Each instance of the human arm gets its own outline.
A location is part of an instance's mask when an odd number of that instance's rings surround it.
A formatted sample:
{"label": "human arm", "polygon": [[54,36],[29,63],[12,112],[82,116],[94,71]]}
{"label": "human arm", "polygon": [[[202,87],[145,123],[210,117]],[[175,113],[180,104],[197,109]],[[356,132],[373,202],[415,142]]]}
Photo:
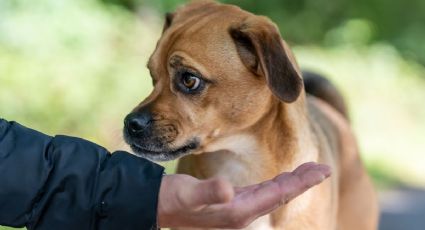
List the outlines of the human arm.
{"label": "human arm", "polygon": [[148,229],[155,228],[157,221],[161,227],[194,227],[239,228],[245,226],[258,217],[274,210],[323,180],[330,175],[329,167],[311,163],[304,164],[291,173],[286,173],[276,176],[273,180],[242,188],[234,188],[227,181],[220,179],[199,180],[187,175],[167,175],[162,178],[163,168],[144,159],[136,157],[125,152],[118,152],[111,155],[102,147],[81,139],[63,136],[51,137],[24,127],[14,122],[10,122],[0,119],[0,225],[19,227],[25,226],[29,229]]}
{"label": "human arm", "polygon": [[122,152],[111,154],[103,148],[90,142],[77,138],[62,136],[51,137],[22,126],[14,122],[10,122],[0,119],[0,225],[19,227],[25,226],[29,229],[77,229],[81,230],[90,229],[149,229],[156,224],[157,198],[163,172],[163,168],[144,159]]}

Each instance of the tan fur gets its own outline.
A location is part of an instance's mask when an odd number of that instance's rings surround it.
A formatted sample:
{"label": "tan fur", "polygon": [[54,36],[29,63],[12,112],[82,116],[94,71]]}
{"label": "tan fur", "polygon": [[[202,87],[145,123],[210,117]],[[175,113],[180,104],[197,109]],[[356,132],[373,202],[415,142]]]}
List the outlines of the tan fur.
{"label": "tan fur", "polygon": [[[347,121],[331,107],[319,100],[306,96],[302,90],[293,102],[283,102],[275,95],[279,90],[271,92],[269,79],[264,78],[266,71],[254,59],[250,59],[252,54],[236,49],[235,42],[229,34],[228,29],[239,24],[244,20],[252,24],[253,28],[262,28],[266,37],[269,30],[274,30],[274,25],[266,18],[253,15],[233,6],[217,4],[209,1],[200,1],[188,5],[177,10],[167,24],[148,65],[155,83],[154,92],[133,111],[137,111],[148,107],[155,115],[156,126],[173,125],[173,130],[163,129],[161,134],[170,137],[169,146],[174,148],[182,145],[189,139],[195,137],[201,141],[199,147],[179,161],[178,172],[190,174],[199,178],[207,178],[216,176],[225,177],[235,185],[242,186],[260,182],[269,179],[282,172],[292,170],[303,162],[314,161],[330,165],[334,171],[331,178],[292,201],[286,206],[259,220],[247,229],[283,229],[287,230],[312,229],[326,230],[339,229],[352,229],[371,230],[377,227],[377,210],[375,193],[358,156],[357,146]],[[194,69],[211,82],[200,95],[183,95],[173,87],[173,78],[182,66]],[[294,77],[301,74],[289,47],[282,41],[284,51],[295,69]],[[246,55],[243,62],[240,55]]]}

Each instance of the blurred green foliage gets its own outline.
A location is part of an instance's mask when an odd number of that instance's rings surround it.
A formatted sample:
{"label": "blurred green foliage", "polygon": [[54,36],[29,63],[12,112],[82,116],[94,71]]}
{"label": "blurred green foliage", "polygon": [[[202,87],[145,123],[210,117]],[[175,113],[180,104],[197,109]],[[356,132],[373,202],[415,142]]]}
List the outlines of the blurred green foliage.
{"label": "blurred green foliage", "polygon": [[[172,11],[183,0],[121,0],[38,0],[37,3],[25,0],[0,0],[0,116],[10,120],[16,120],[24,124],[50,134],[60,133],[79,136],[99,143],[111,149],[125,148],[121,136],[122,121],[125,115],[151,91],[151,81],[145,65],[161,32],[164,11]],[[285,1],[281,0],[255,1],[237,1],[227,0],[253,12],[269,16],[280,25],[284,37],[292,43],[296,55],[303,68],[320,72],[330,77],[343,91],[349,104],[353,126],[360,143],[362,155],[371,173],[378,184],[409,183],[425,185],[424,151],[425,121],[425,70],[422,64],[425,59],[424,14],[424,1],[419,0],[386,2],[382,0],[336,1],[315,0]],[[172,172],[174,166],[172,161],[168,166],[168,172]]]}
{"label": "blurred green foliage", "polygon": [[[59,131],[75,135],[83,133],[93,133],[88,138],[101,142],[114,136],[119,138],[121,121],[115,118],[124,116],[150,89],[150,82],[144,82],[140,76],[146,76],[143,60],[150,51],[145,51],[146,47],[153,47],[155,37],[147,38],[143,35],[152,33],[149,27],[140,26],[134,15],[115,7],[107,7],[95,1],[86,0],[65,1],[43,0],[34,5],[25,0],[10,0],[0,2],[0,104],[1,116],[11,119],[17,119],[45,132],[53,134]],[[109,127],[115,127],[117,131],[96,134],[98,131]],[[137,95],[133,97],[127,97],[128,94]]]}
{"label": "blurred green foliage", "polygon": [[[300,65],[304,68],[320,72],[327,76],[342,90],[349,107],[351,122],[359,142],[362,155],[368,167],[380,184],[388,185],[387,182],[397,181],[425,185],[425,170],[423,166],[425,159],[423,152],[425,145],[424,139],[425,133],[425,107],[423,103],[425,99],[425,82],[422,76],[425,72],[424,67],[414,62],[405,61],[395,48],[387,44],[377,44],[361,48],[349,46],[334,48],[326,48],[311,46],[296,46],[294,50]],[[395,180],[387,180],[391,177]],[[383,177],[384,172],[387,176]]]}
{"label": "blurred green foliage", "polygon": [[14,229],[16,228],[12,228],[0,226],[0,230],[9,230]]}
{"label": "blurred green foliage", "polygon": [[[254,13],[268,16],[278,24],[285,39],[296,45],[323,45],[331,47],[349,43],[360,44],[370,44],[378,42],[388,42],[398,49],[404,56],[425,64],[425,13],[425,1],[421,0],[392,1],[382,0],[359,0],[355,1],[349,0],[269,0],[265,1],[229,0],[221,0],[221,2],[234,4]],[[172,11],[178,6],[189,1],[181,0],[102,0],[100,1],[122,6],[130,11],[135,12],[144,7],[152,7],[162,13]],[[346,30],[353,31],[347,35]]]}

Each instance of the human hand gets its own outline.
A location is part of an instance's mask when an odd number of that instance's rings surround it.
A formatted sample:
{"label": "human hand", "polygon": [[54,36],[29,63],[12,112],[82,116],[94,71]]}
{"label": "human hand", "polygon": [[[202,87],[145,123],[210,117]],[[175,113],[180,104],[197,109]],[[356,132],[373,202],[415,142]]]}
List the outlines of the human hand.
{"label": "human hand", "polygon": [[233,187],[227,180],[216,178],[205,180],[199,180],[191,176],[180,174],[168,175],[164,176],[161,185],[158,204],[158,222],[160,227],[191,227],[214,228],[241,228],[245,227],[260,216],[267,214],[296,197],[315,185],[319,184],[331,174],[329,166],[309,162],[300,166],[292,172],[285,172],[268,181],[262,183],[244,187]]}

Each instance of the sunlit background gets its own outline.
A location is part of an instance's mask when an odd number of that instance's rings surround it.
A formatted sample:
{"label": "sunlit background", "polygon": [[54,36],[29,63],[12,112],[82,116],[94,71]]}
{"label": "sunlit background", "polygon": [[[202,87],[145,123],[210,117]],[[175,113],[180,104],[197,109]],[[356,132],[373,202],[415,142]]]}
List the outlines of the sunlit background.
{"label": "sunlit background", "polygon": [[[425,209],[417,208],[418,202],[425,202],[425,91],[425,0],[392,1],[378,0],[283,0],[249,1],[225,0],[255,13],[268,16],[279,25],[283,37],[291,44],[302,68],[319,72],[329,77],[343,92],[349,105],[350,116],[361,147],[361,153],[380,193],[384,217],[381,229],[424,229],[425,223]],[[186,1],[177,0],[0,0],[0,116],[23,124],[52,135],[64,134],[82,137],[103,145],[112,150],[126,148],[121,136],[122,122],[125,115],[152,90],[150,77],[145,65],[161,32],[164,14]],[[403,216],[411,221],[397,228],[397,218]],[[167,165],[169,173],[173,170],[172,163]]]}

